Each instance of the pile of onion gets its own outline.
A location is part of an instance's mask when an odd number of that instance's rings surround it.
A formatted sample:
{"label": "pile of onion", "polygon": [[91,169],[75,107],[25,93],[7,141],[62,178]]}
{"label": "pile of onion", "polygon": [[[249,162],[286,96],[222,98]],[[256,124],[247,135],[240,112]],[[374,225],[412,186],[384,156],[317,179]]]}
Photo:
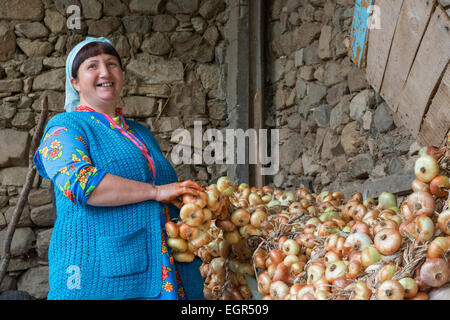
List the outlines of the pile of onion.
{"label": "pile of onion", "polygon": [[[307,300],[350,299],[357,300],[380,299],[398,300],[407,299],[428,299],[429,290],[443,286],[450,281],[450,212],[448,200],[450,185],[447,172],[438,165],[443,154],[442,149],[426,147],[420,150],[414,169],[417,178],[412,182],[412,193],[399,203],[395,194],[382,192],[377,199],[365,198],[358,191],[345,201],[343,193],[327,191],[315,194],[304,188],[291,192],[266,186],[261,188],[251,187],[245,183],[236,186],[229,177],[220,177],[216,183],[205,188],[205,193],[197,197],[184,196],[179,221],[167,222],[166,229],[169,236],[168,245],[173,249],[175,261],[190,262],[197,256],[203,261],[200,271],[205,281],[204,293],[206,299],[252,299],[253,295],[246,281],[248,275],[257,279],[257,289],[264,299],[285,300]],[[422,254],[411,268],[411,261],[406,261],[404,252],[408,249],[421,249]]]}

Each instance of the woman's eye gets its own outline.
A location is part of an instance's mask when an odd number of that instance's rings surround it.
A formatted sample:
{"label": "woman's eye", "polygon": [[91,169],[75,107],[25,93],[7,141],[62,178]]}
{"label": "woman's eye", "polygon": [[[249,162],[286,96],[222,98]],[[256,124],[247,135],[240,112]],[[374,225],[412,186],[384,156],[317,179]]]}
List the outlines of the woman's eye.
{"label": "woman's eye", "polygon": [[118,65],[117,64],[113,62],[112,62],[108,64],[110,67],[114,67]]}
{"label": "woman's eye", "polygon": [[90,64],[92,65],[88,65],[88,69],[94,69],[95,68],[95,64]]}

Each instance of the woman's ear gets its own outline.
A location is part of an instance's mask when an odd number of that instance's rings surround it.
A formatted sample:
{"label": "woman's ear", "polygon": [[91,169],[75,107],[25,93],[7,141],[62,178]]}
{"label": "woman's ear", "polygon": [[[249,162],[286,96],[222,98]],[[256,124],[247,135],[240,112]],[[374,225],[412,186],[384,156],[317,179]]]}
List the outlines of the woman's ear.
{"label": "woman's ear", "polygon": [[74,88],[75,88],[79,93],[80,89],[79,83],[77,78],[71,78],[70,81]]}

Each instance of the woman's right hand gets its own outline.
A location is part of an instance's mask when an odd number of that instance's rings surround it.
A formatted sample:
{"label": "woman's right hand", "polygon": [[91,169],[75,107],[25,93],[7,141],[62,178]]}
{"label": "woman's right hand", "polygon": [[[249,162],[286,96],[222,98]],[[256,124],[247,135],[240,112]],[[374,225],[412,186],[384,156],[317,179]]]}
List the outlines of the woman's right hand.
{"label": "woman's right hand", "polygon": [[156,191],[154,200],[165,203],[172,204],[181,209],[183,203],[178,197],[184,194],[198,195],[205,190],[197,183],[191,180],[187,180],[183,182],[178,182],[170,184],[162,185],[155,186]]}

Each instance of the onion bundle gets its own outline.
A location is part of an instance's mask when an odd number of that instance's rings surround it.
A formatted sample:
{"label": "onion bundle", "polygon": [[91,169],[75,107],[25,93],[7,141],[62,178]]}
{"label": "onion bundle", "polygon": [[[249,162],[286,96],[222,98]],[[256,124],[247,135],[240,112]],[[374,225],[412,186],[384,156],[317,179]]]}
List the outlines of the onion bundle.
{"label": "onion bundle", "polygon": [[252,299],[253,295],[246,281],[246,275],[257,278],[257,289],[264,299],[287,300],[298,300],[351,299],[357,300],[378,299],[428,299],[428,290],[443,286],[450,281],[449,253],[450,249],[450,212],[448,196],[449,183],[447,162],[450,158],[450,145],[442,148],[428,147],[422,148],[414,167],[416,178],[412,184],[412,193],[399,204],[396,196],[384,191],[377,199],[365,198],[358,191],[345,201],[343,193],[327,191],[315,194],[304,188],[289,192],[267,186],[261,188],[251,187],[244,183],[236,185],[227,177],[220,177],[216,184],[205,187],[205,193],[198,197],[184,196],[179,222],[168,222],[166,228],[169,236],[168,244],[174,252],[174,258],[178,261],[192,261],[196,255],[203,261],[200,271],[205,281],[204,293],[206,299]]}

